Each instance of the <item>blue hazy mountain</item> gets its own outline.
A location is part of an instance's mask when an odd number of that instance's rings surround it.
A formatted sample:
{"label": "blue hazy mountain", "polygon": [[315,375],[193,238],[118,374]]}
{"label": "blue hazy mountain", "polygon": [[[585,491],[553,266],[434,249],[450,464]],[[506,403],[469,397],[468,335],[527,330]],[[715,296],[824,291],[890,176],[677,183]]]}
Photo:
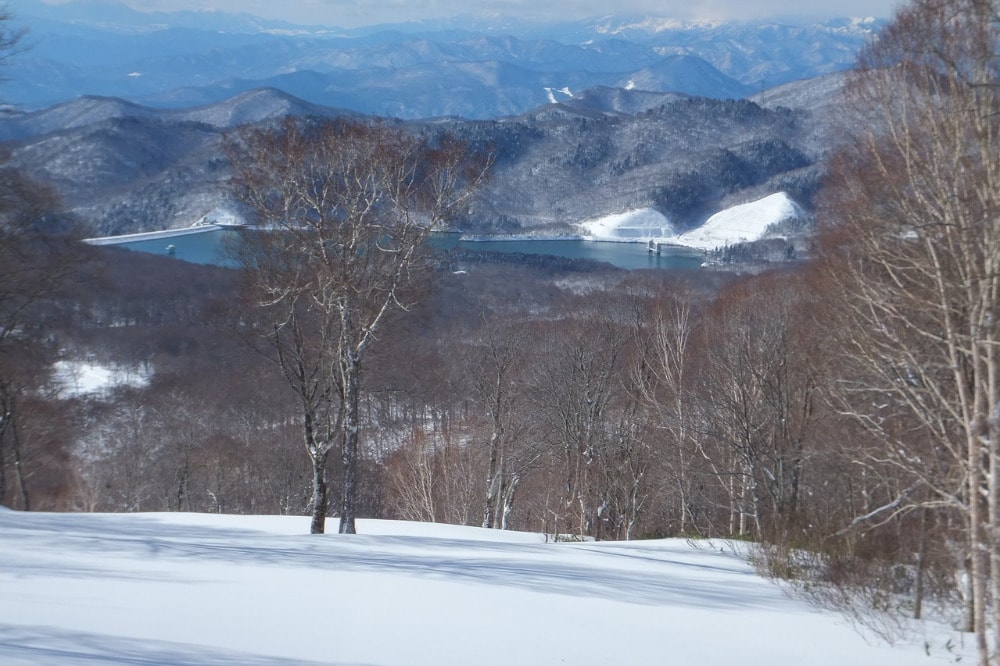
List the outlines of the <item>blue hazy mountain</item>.
{"label": "blue hazy mountain", "polygon": [[599,85],[727,99],[740,98],[780,84],[835,72],[850,65],[857,50],[879,27],[878,21],[842,20],[811,24],[769,22],[704,24],[632,17],[542,25],[451,19],[349,30],[332,27],[305,27],[251,16],[213,11],[144,13],[108,0],[49,5],[36,0],[20,0],[14,8],[18,22],[28,28],[30,49],[18,57],[3,88],[3,100],[22,109],[39,109],[84,95],[113,96],[152,107],[177,108],[214,103],[260,87],[275,87],[311,103],[409,119],[448,116],[482,119],[519,114]]}

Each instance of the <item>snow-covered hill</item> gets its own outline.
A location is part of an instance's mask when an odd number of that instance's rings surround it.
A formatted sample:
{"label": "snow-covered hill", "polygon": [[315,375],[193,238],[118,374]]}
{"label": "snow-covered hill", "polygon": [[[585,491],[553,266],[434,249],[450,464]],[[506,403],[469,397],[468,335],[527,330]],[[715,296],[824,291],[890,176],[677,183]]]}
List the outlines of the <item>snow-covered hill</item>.
{"label": "snow-covered hill", "polygon": [[643,209],[581,222],[580,226],[585,237],[594,240],[617,241],[650,241],[707,250],[740,243],[759,240],[764,237],[769,227],[803,215],[802,209],[785,193],[779,192],[750,203],[739,205],[714,214],[702,225],[694,229],[678,234],[665,216],[653,209]]}
{"label": "snow-covered hill", "polygon": [[894,647],[864,639],[839,617],[787,598],[778,586],[757,576],[729,544],[673,540],[590,543],[546,543],[541,535],[427,524],[359,520],[359,535],[308,536],[308,518],[175,514],[67,514],[19,513],[0,508],[0,590],[0,662],[8,666],[117,666],[121,664],[283,666],[366,664],[420,666],[543,664],[608,665],[711,664],[841,666],[905,666],[949,663],[962,656],[957,639],[938,627]]}
{"label": "snow-covered hill", "polygon": [[665,241],[685,246],[708,250],[723,246],[762,239],[768,228],[803,214],[799,206],[784,193],[779,192],[759,200],[720,211],[708,219],[702,226]]}

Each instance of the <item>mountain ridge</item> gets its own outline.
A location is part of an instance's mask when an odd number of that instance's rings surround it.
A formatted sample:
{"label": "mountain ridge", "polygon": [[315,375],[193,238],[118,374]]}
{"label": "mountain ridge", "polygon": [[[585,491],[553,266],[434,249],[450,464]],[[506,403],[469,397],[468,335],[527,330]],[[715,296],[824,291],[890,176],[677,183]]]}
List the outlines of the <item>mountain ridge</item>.
{"label": "mountain ridge", "polygon": [[266,86],[281,88],[308,102],[408,120],[441,116],[487,119],[527,112],[549,101],[549,91],[567,88],[574,92],[600,86],[635,87],[723,99],[743,97],[784,83],[839,71],[851,65],[858,49],[875,34],[881,22],[845,19],[808,23],[764,21],[709,24],[623,17],[533,25],[498,21],[431,21],[353,29],[302,26],[219,12],[141,13],[104,0],[88,4],[86,12],[68,4],[59,11],[37,0],[24,0],[21,19],[32,31],[32,49],[21,55],[5,88],[6,101],[25,109],[39,109],[84,95],[111,96],[155,107],[181,108],[221,101],[239,92]]}
{"label": "mountain ridge", "polygon": [[[473,147],[495,152],[492,177],[455,228],[476,233],[530,233],[563,232],[582,219],[644,208],[656,208],[681,230],[694,227],[721,209],[784,190],[806,207],[819,182],[821,146],[816,145],[817,119],[807,110],[767,108],[749,100],[721,100],[677,94],[606,87],[590,89],[521,114],[490,120],[447,118],[407,122],[414,131],[452,133]],[[275,89],[254,89],[218,103],[186,109],[156,109],[114,98],[89,96],[38,111],[8,114],[0,119],[0,139],[7,139],[11,164],[56,187],[67,207],[94,236],[184,227],[227,204],[224,193],[228,170],[219,146],[225,132],[242,123],[263,123],[289,115],[328,117],[356,115],[351,111],[312,104]]]}

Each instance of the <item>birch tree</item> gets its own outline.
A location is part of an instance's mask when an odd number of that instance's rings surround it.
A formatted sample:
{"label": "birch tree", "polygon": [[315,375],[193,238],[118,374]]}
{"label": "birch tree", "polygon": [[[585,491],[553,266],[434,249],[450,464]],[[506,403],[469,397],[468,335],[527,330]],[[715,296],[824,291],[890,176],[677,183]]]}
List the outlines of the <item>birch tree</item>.
{"label": "birch tree", "polygon": [[702,422],[706,437],[720,445],[735,492],[730,495],[730,533],[778,539],[799,519],[800,492],[812,432],[815,426],[818,383],[808,339],[802,339],[809,326],[801,318],[809,305],[789,275],[779,280],[769,277],[758,278],[749,289],[747,284],[738,284],[722,293],[703,330],[705,348],[713,350],[704,362],[697,382],[701,387],[700,404],[708,410]]}
{"label": "birch tree", "polygon": [[633,330],[607,320],[607,313],[586,313],[592,316],[562,321],[549,336],[550,342],[539,364],[535,389],[538,393],[537,409],[545,423],[545,438],[555,450],[562,477],[563,522],[576,521],[578,536],[592,535],[602,539],[611,507],[610,490],[603,465],[607,462],[609,449],[615,446],[621,433],[616,428],[621,422],[617,412],[627,395],[622,381],[627,366],[626,347],[632,340]]}
{"label": "birch tree", "polygon": [[690,290],[679,289],[663,296],[646,325],[639,358],[633,369],[633,381],[644,404],[656,414],[657,427],[662,430],[667,441],[663,453],[663,466],[672,486],[670,494],[677,497],[677,529],[682,534],[686,533],[693,522],[692,503],[691,458],[695,455],[693,418],[689,403],[691,399],[691,362],[690,355],[691,339],[694,326],[693,297]]}
{"label": "birch tree", "polygon": [[256,295],[256,307],[270,318],[268,331],[282,369],[301,403],[306,447],[314,468],[312,532],[323,532],[327,505],[325,468],[330,451],[339,446],[343,468],[339,531],[354,534],[360,448],[360,402],[363,361],[388,314],[414,303],[422,290],[419,277],[427,235],[462,205],[485,174],[485,162],[473,160],[463,146],[449,138],[418,135],[382,121],[331,120],[313,121],[289,118],[274,128],[244,127],[228,140],[226,150],[233,168],[232,193],[268,231],[244,261]]}
{"label": "birch tree", "polygon": [[525,366],[530,363],[527,350],[528,337],[524,329],[490,319],[484,319],[476,345],[469,353],[478,357],[469,361],[469,375],[474,399],[488,419],[487,467],[485,477],[485,498],[482,526],[486,528],[506,529],[515,494],[526,473],[540,456],[539,448],[532,445],[522,403],[526,398]]}
{"label": "birch tree", "polygon": [[[835,276],[840,276],[848,322],[842,336],[846,356],[842,381],[843,407],[884,444],[867,452],[863,461],[870,469],[889,470],[906,479],[897,497],[859,518],[858,528],[881,522],[917,508],[959,512],[968,528],[964,548],[969,567],[971,618],[981,665],[990,663],[989,627],[1000,633],[1000,555],[997,530],[1000,517],[1000,354],[997,318],[1000,299],[1000,82],[998,75],[998,4],[993,0],[918,0],[901,9],[879,39],[863,52],[847,86],[848,144],[835,159],[825,214],[840,233]],[[994,635],[993,655],[1000,653],[1000,635]]]}

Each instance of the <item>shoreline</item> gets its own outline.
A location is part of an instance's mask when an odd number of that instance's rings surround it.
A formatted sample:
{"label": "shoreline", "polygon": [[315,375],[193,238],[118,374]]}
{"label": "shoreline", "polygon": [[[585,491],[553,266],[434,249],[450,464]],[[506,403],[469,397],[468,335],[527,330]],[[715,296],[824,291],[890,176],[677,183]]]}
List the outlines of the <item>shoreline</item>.
{"label": "shoreline", "polygon": [[141,241],[164,239],[218,231],[226,229],[235,229],[240,227],[213,224],[211,225],[201,225],[194,227],[127,234],[112,236],[85,238],[82,242],[97,246],[102,246]]}
{"label": "shoreline", "polygon": [[689,250],[693,252],[705,254],[710,250],[693,244],[685,244],[677,241],[677,237],[614,237],[583,235],[572,235],[548,236],[524,234],[497,236],[466,235],[459,232],[440,232],[444,233],[458,233],[458,242],[488,243],[493,242],[548,242],[571,241],[617,244],[631,244],[647,246],[650,241],[672,249]]}

